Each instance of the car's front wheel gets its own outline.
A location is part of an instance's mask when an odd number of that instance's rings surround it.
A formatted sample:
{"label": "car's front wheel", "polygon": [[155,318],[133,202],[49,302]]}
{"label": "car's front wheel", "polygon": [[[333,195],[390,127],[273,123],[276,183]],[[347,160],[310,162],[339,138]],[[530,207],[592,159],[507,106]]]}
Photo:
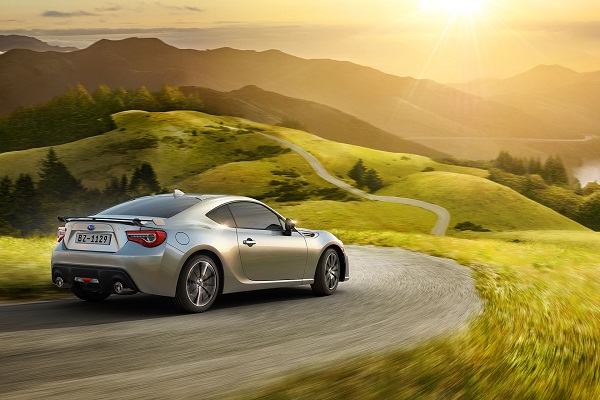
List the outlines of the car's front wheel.
{"label": "car's front wheel", "polygon": [[190,312],[203,312],[209,309],[217,298],[219,292],[220,278],[219,271],[216,263],[210,256],[204,255],[198,255],[190,258],[183,267],[178,280],[176,295],[174,300],[176,305],[185,311]]}
{"label": "car's front wheel", "polygon": [[80,299],[87,301],[94,302],[98,302],[103,300],[109,297],[111,293],[101,292],[96,292],[84,289],[78,284],[74,284],[71,288],[71,291]]}
{"label": "car's front wheel", "polygon": [[333,294],[338,286],[341,268],[339,255],[335,249],[329,247],[322,255],[316,268],[314,282],[311,286],[313,293],[319,296],[324,296]]}

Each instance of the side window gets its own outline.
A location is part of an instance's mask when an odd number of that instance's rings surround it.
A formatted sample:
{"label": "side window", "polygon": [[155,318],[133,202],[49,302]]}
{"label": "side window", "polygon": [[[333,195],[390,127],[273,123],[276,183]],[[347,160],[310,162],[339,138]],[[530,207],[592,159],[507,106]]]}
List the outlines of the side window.
{"label": "side window", "polygon": [[223,205],[207,213],[206,216],[219,224],[232,228],[237,227],[231,213],[227,205]]}
{"label": "side window", "polygon": [[240,228],[266,230],[283,230],[280,220],[277,215],[263,205],[255,203],[242,201],[229,204],[229,208],[235,220],[237,227]]}

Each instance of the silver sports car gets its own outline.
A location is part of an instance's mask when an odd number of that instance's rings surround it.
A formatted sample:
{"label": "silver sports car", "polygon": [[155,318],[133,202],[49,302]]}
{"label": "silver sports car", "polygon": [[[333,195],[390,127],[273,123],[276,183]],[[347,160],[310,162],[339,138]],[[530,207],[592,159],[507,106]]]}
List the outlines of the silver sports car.
{"label": "silver sports car", "polygon": [[58,244],[52,254],[52,281],[60,288],[70,288],[77,297],[89,301],[100,301],[113,294],[129,294],[138,292],[172,297],[178,306],[187,312],[201,312],[207,310],[220,294],[269,288],[309,284],[316,295],[322,296],[334,293],[339,282],[349,279],[349,266],[343,243],[329,232],[298,229],[290,218],[285,218],[266,205],[252,198],[226,195],[189,195],[177,190],[172,194],[142,197],[117,205],[90,217],[58,217],[66,225],[58,229]]}

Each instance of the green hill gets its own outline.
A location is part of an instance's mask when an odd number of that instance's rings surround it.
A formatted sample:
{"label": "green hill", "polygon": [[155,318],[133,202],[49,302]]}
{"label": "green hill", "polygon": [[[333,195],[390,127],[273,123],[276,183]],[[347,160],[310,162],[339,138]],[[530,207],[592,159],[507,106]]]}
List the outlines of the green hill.
{"label": "green hill", "polygon": [[[429,158],[410,154],[384,152],[325,140],[305,132],[255,123],[235,117],[219,117],[197,112],[181,111],[158,113],[128,111],[113,115],[118,129],[107,133],[54,147],[59,158],[86,187],[101,189],[114,177],[130,176],[133,170],[143,162],[151,162],[161,183],[170,190],[178,188],[187,192],[224,193],[247,195],[263,199],[286,214],[299,220],[301,226],[318,228],[363,229],[429,232],[435,221],[433,214],[420,208],[359,200],[319,178],[302,157],[262,135],[261,131],[281,136],[312,152],[332,174],[353,184],[346,174],[360,157],[367,167],[376,169],[387,185],[378,194],[412,197],[441,205],[450,211],[453,223],[469,221],[493,230],[584,230],[581,226],[507,188],[486,180],[487,171],[436,163]],[[47,153],[48,147],[0,154],[0,176],[7,175],[14,180],[21,173],[29,173],[36,179],[41,161]]]}
{"label": "green hill", "polygon": [[426,157],[409,154],[391,153],[327,141],[304,132],[280,132],[280,136],[299,145],[309,151],[335,175],[351,184],[356,184],[347,177],[347,173],[358,159],[362,159],[367,168],[374,168],[387,185],[376,194],[413,198],[440,205],[451,213],[451,228],[458,223],[468,221],[494,231],[551,230],[586,230],[588,229],[552,210],[533,201],[506,187],[486,179],[487,171],[474,168],[460,167],[437,163]]}

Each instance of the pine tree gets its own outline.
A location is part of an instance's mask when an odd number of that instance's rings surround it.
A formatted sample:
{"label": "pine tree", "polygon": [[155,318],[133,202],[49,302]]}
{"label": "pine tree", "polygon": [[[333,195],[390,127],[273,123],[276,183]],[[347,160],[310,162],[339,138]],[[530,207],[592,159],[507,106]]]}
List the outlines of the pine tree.
{"label": "pine tree", "polygon": [[72,195],[84,190],[81,182],[72,175],[64,164],[60,162],[53,148],[50,148],[45,158],[42,162],[40,173],[39,172],[40,179],[38,183],[38,190],[41,196],[47,200],[52,201],[72,197]]}
{"label": "pine tree", "polygon": [[554,157],[549,157],[544,164],[541,174],[544,179],[548,184],[555,185],[568,185],[569,181],[566,169],[560,157],[558,155]]}
{"label": "pine tree", "polygon": [[528,160],[527,171],[528,174],[540,174],[542,170],[542,164],[539,158],[533,159],[535,158],[532,158]]}
{"label": "pine tree", "polygon": [[160,106],[154,96],[148,90],[144,85],[140,89],[133,89],[127,92],[126,97],[125,105],[127,109],[135,109],[147,111],[151,112],[160,110]]}
{"label": "pine tree", "polygon": [[513,157],[506,151],[500,151],[493,165],[494,167],[502,170],[509,173],[512,168],[513,164]]}
{"label": "pine tree", "polygon": [[40,215],[39,205],[39,201],[32,176],[25,174],[21,174],[15,183],[12,199],[15,211],[11,222],[14,227],[20,230],[22,235],[28,235],[40,230],[43,224],[39,219]]}
{"label": "pine tree", "polygon": [[154,170],[150,163],[145,162],[140,166],[135,169],[130,182],[129,188],[132,193],[136,196],[155,194],[161,192],[161,187]]}
{"label": "pine tree", "polygon": [[577,222],[581,223],[583,225],[596,231],[600,231],[600,192],[596,192],[588,197],[580,208],[576,218]]}
{"label": "pine tree", "polygon": [[385,185],[383,181],[378,174],[374,169],[369,169],[364,175],[363,179],[364,185],[368,188],[370,192],[374,192],[380,189]]}
{"label": "pine tree", "polygon": [[356,181],[359,186],[362,186],[364,183],[364,176],[366,172],[366,168],[363,163],[362,159],[359,159],[356,163],[348,173],[348,176],[352,179]]}
{"label": "pine tree", "polygon": [[164,111],[183,110],[196,109],[195,104],[194,98],[187,96],[177,87],[164,86],[156,95],[156,99],[159,105],[160,109]]}
{"label": "pine tree", "polygon": [[14,205],[12,200],[13,194],[13,182],[8,176],[4,176],[0,181],[0,223],[8,223],[12,220],[14,209]]}

